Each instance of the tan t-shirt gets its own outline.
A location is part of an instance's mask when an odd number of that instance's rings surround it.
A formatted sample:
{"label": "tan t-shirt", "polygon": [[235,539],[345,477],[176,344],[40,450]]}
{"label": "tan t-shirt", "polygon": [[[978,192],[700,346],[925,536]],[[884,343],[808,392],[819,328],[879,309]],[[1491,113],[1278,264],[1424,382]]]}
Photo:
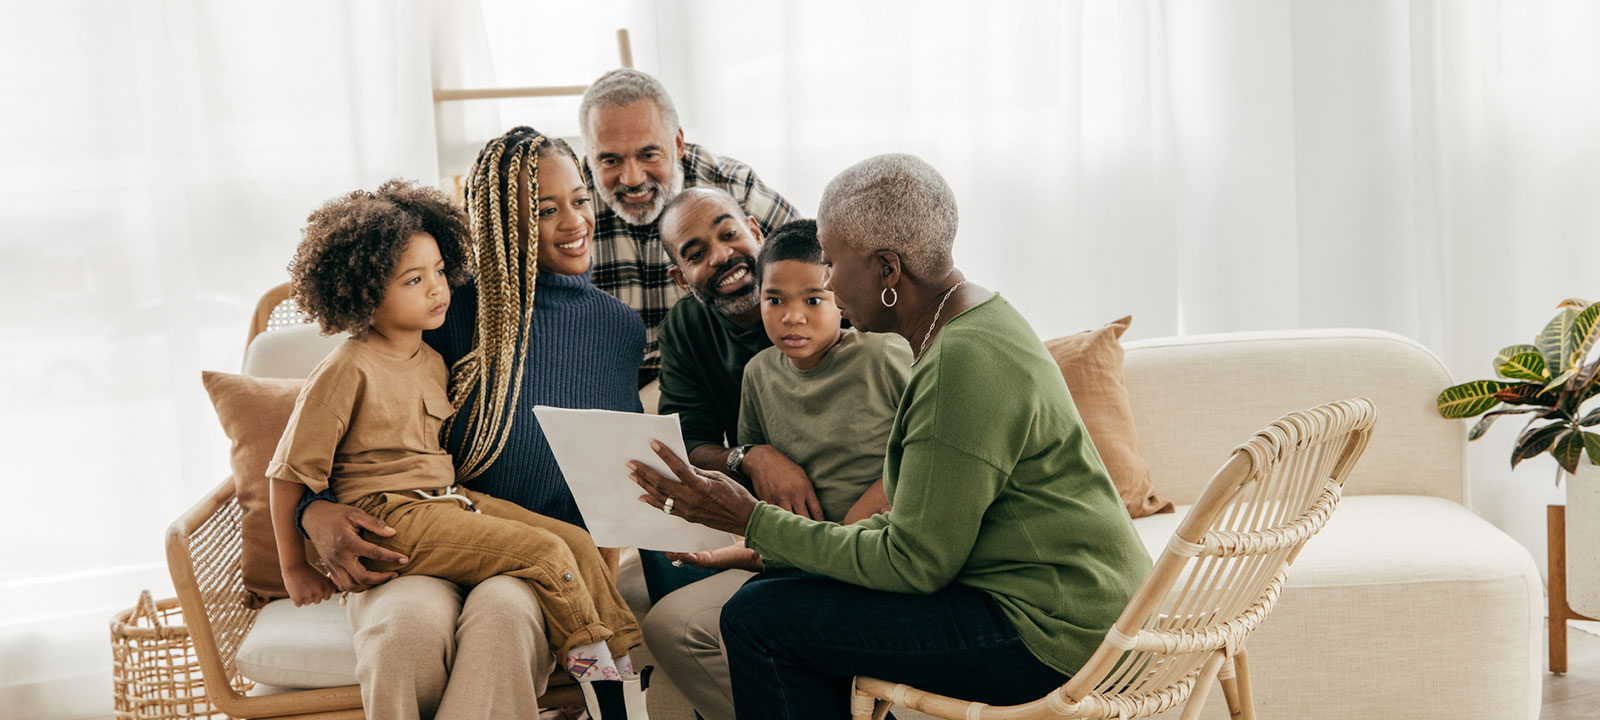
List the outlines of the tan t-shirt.
{"label": "tan t-shirt", "polygon": [[313,370],[299,396],[295,409],[265,474],[271,478],[302,483],[316,493],[332,486],[336,501],[344,504],[373,493],[449,487],[456,479],[451,456],[442,448],[439,437],[441,425],[454,411],[447,392],[448,371],[440,354],[424,343],[413,357],[401,361],[384,355],[363,342],[351,339],[339,346]]}

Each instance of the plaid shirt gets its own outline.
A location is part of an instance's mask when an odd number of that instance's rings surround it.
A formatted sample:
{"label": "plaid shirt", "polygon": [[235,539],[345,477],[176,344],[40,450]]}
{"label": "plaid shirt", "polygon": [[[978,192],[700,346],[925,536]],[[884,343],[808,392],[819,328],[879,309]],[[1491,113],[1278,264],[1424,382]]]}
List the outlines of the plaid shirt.
{"label": "plaid shirt", "polygon": [[[671,263],[659,235],[659,220],[643,226],[630,225],[604,203],[596,203],[596,223],[594,237],[593,283],[640,313],[647,329],[647,341],[639,378],[641,386],[659,376],[660,362],[657,328],[673,304],[685,295],[667,274]],[[714,186],[729,192],[749,216],[754,218],[765,235],[799,216],[793,206],[759,179],[750,167],[735,159],[717,156],[695,144],[685,143],[685,154],[681,161],[684,174],[684,188]],[[586,157],[582,170],[590,188],[596,188]]]}

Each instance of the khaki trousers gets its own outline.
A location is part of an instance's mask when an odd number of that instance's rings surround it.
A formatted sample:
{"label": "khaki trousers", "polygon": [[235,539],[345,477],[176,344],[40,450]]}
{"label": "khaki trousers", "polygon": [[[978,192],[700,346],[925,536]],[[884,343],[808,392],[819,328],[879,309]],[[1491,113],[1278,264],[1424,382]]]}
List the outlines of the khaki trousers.
{"label": "khaki trousers", "polygon": [[577,647],[605,641],[614,657],[621,658],[643,641],[636,620],[617,590],[608,564],[584,529],[532,512],[516,504],[459,487],[456,492],[471,500],[478,513],[456,500],[423,498],[411,493],[376,493],[352,503],[392,527],[396,534],[386,538],[364,533],[372,542],[408,556],[405,566],[371,561],[370,569],[436,577],[471,586],[501,575],[523,579],[533,589],[544,618],[546,637],[559,658],[567,658]]}
{"label": "khaki trousers", "polygon": [[348,610],[357,660],[356,671],[367,719],[376,720],[485,720],[538,715],[537,697],[542,694],[554,667],[537,598],[527,583],[513,577],[492,577],[467,592],[447,580],[425,576],[400,577],[366,592],[351,595]]}
{"label": "khaki trousers", "polygon": [[731,676],[721,637],[720,619],[723,606],[754,574],[740,570],[727,570],[671,592],[652,607],[644,621],[645,640],[660,670],[666,673],[704,720],[735,720]]}

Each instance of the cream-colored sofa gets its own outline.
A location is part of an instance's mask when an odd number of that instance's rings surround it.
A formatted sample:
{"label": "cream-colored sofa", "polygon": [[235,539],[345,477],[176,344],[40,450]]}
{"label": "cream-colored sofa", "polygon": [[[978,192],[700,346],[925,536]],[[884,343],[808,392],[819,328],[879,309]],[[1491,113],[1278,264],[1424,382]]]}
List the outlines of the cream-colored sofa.
{"label": "cream-colored sofa", "polygon": [[[1163,547],[1184,511],[1233,447],[1285,412],[1359,395],[1375,401],[1381,417],[1372,442],[1347,484],[1346,498],[1322,533],[1312,540],[1291,571],[1289,589],[1249,644],[1257,712],[1264,718],[1428,717],[1447,718],[1536,718],[1540,701],[1541,580],[1533,560],[1516,541],[1466,509],[1465,427],[1433,412],[1434,396],[1453,381],[1437,358],[1412,340],[1382,332],[1334,330],[1204,336],[1134,342],[1127,347],[1126,381],[1141,440],[1158,492],[1180,504],[1178,513],[1145,517],[1134,522],[1153,556]],[[322,687],[353,682],[353,658],[341,607],[330,603],[297,610],[280,601],[262,613],[241,651],[240,666],[252,678],[273,685],[293,677],[319,677]],[[670,682],[658,675],[649,698],[653,720],[689,720],[694,716]],[[622,590],[641,615],[649,611],[634,557],[624,558]],[[1220,693],[1213,693],[1205,717],[1226,718]]]}

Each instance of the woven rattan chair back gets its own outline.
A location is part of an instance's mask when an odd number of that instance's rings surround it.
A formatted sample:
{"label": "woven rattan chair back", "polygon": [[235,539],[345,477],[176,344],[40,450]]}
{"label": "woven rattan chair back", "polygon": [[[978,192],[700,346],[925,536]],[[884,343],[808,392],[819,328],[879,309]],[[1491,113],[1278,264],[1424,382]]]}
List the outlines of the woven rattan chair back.
{"label": "woven rattan chair back", "polygon": [[951,720],[1030,720],[1048,718],[1139,718],[1160,713],[1187,702],[1182,718],[1197,717],[1213,679],[1221,679],[1233,716],[1253,717],[1243,643],[1270,611],[1283,590],[1287,569],[1307,542],[1324,526],[1340,499],[1344,481],[1366,447],[1377,416],[1372,402],[1361,397],[1292,413],[1277,420],[1239,446],[1209,483],[1158,559],[1153,570],[1092,657],[1069,682],[1040,700],[1018,706],[994,707],[941,696],[871,678],[857,678],[851,713],[856,718],[882,718],[892,703]]}

